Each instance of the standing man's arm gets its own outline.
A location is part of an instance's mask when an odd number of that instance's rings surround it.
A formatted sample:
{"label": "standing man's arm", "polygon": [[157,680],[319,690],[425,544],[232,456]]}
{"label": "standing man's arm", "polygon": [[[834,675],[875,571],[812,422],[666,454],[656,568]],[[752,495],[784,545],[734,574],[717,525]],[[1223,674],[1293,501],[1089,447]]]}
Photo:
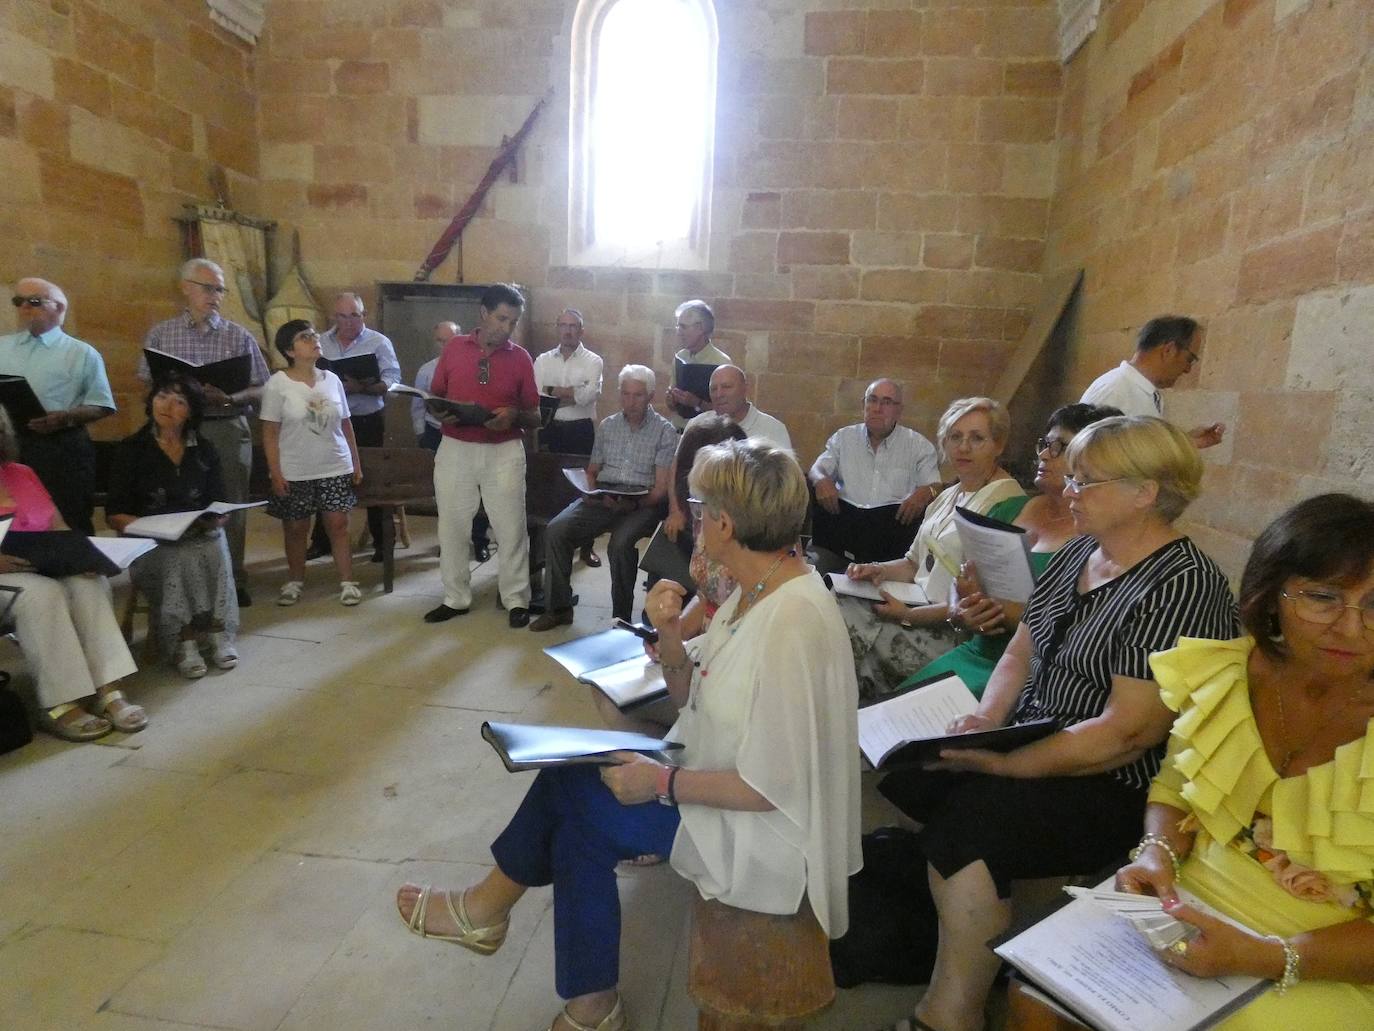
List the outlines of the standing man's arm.
{"label": "standing man's arm", "polygon": [[[241,336],[241,344],[245,352],[249,354],[251,363],[250,386],[231,395],[224,395],[225,402],[245,405],[257,405],[261,399],[263,388],[270,374],[261,348],[255,338],[244,329],[240,328]],[[212,388],[207,387],[207,398]],[[223,393],[215,389],[215,394]]]}
{"label": "standing man's arm", "polygon": [[603,377],[604,363],[601,357],[593,354],[594,362],[594,374],[587,380],[574,386],[571,390],[571,401],[578,406],[585,406],[594,405],[601,395],[603,387]]}
{"label": "standing man's arm", "polygon": [[391,341],[383,335],[376,348],[375,352],[378,363],[380,378],[378,382],[368,384],[359,391],[367,395],[378,396],[386,394],[390,385],[399,383],[401,378],[401,368]]}
{"label": "standing man's arm", "polygon": [[93,348],[88,348],[83,358],[80,374],[82,389],[70,408],[49,412],[44,416],[29,421],[27,427],[30,431],[45,435],[66,429],[85,425],[107,417],[115,412],[116,408],[102,358]]}

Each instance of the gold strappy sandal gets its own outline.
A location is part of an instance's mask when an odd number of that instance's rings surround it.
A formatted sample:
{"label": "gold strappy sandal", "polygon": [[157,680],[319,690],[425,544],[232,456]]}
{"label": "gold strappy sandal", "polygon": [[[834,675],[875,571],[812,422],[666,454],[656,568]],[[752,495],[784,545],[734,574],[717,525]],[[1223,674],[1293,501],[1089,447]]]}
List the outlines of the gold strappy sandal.
{"label": "gold strappy sandal", "polygon": [[428,932],[425,928],[425,916],[433,890],[433,885],[424,885],[408,922],[408,929],[423,938],[459,945],[482,955],[490,955],[499,949],[505,939],[509,925],[508,918],[497,924],[480,928],[474,927],[465,907],[466,890],[458,893],[455,907],[453,892],[443,891],[444,901],[451,917],[462,933],[455,935],[447,935]]}
{"label": "gold strappy sandal", "polygon": [[[571,1016],[565,1007],[560,1014],[563,1019],[573,1031],[630,1031],[629,1021],[621,997],[617,996],[615,1004],[611,1011],[595,1026],[583,1024]],[[557,1031],[557,1017],[550,1026],[549,1031]]]}

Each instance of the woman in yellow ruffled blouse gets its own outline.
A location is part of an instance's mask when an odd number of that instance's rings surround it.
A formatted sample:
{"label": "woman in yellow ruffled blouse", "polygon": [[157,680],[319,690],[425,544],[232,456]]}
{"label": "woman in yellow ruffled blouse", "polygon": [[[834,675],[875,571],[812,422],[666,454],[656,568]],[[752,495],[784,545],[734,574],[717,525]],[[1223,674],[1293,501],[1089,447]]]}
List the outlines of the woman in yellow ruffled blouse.
{"label": "woman in yellow ruffled blouse", "polygon": [[[1118,872],[1118,887],[1159,895],[1173,915],[1199,928],[1200,935],[1163,953],[1167,962],[1194,975],[1248,974],[1278,981],[1277,987],[1224,1022],[1226,1030],[1296,1028],[1308,1031],[1374,1027],[1374,749],[1374,504],[1340,493],[1303,501],[1270,525],[1257,540],[1242,579],[1240,605],[1248,637],[1232,641],[1181,640],[1178,648],[1153,656],[1152,666],[1166,705],[1178,712],[1165,761],[1150,791],[1143,838],[1133,863]],[[1177,901],[1176,883],[1245,925],[1253,934],[1201,914]]]}

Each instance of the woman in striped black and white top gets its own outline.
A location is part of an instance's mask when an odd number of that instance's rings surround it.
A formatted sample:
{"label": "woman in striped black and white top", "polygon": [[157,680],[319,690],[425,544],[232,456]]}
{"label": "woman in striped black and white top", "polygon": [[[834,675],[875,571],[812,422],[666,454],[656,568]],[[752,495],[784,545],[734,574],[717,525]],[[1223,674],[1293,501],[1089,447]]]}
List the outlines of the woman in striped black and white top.
{"label": "woman in striped black and white top", "polygon": [[1079,536],[1053,558],[1026,607],[1022,622],[989,681],[976,714],[956,720],[949,732],[957,734],[1050,717],[1060,730],[1041,740],[1006,754],[978,750],[946,751],[936,771],[894,773],[882,783],[881,791],[924,826],[921,841],[940,922],[938,956],[929,989],[915,1018],[938,1031],[972,1031],[983,1026],[983,1004],[1000,962],[984,943],[1007,929],[1010,881],[1095,871],[1123,855],[1136,840],[1149,782],[1157,771],[1174,714],[1163,703],[1149,667],[1150,654],[1174,647],[1180,637],[1229,639],[1238,633],[1237,609],[1225,577],[1217,566],[1172,524],[1199,491],[1203,464],[1186,435],[1158,418],[1116,417],[1088,426],[1070,444],[1065,493]]}

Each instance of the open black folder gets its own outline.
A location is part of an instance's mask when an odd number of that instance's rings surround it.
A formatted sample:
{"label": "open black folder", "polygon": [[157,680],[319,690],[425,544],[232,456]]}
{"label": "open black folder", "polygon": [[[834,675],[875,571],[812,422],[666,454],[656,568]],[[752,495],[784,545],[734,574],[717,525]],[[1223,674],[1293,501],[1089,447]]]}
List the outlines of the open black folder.
{"label": "open black folder", "polygon": [[349,377],[363,384],[380,381],[381,375],[378,361],[374,352],[333,359],[320,358],[317,362],[317,367],[331,371],[340,378]]}
{"label": "open black folder", "polygon": [[27,561],[38,574],[57,578],[93,572],[105,576],[117,576],[128,564],[122,565],[103,551],[88,536],[69,530],[55,531],[19,532],[6,533],[0,543],[0,552]]}
{"label": "open black folder", "polygon": [[481,729],[482,738],[490,743],[510,773],[546,767],[582,764],[613,765],[607,754],[617,751],[631,751],[643,753],[661,762],[672,764],[671,752],[682,748],[681,744],[635,733],[598,729],[540,726],[484,722]]}
{"label": "open black folder", "polygon": [[[691,393],[704,400],[709,400],[709,385],[711,377],[718,366],[714,365],[688,363],[680,358],[675,358],[674,371],[674,387]],[[696,410],[680,405],[673,406],[678,414],[685,418],[689,418],[697,414]]]}
{"label": "open black folder", "polygon": [[199,364],[153,348],[145,348],[144,352],[147,362],[151,380],[156,383],[175,373],[195,379],[203,385],[212,385],[228,395],[245,390],[251,385],[252,369],[252,357],[248,352],[214,362]]}
{"label": "open black folder", "polygon": [[0,406],[5,409],[16,431],[24,432],[29,422],[48,414],[25,377],[14,375],[0,375]]}

